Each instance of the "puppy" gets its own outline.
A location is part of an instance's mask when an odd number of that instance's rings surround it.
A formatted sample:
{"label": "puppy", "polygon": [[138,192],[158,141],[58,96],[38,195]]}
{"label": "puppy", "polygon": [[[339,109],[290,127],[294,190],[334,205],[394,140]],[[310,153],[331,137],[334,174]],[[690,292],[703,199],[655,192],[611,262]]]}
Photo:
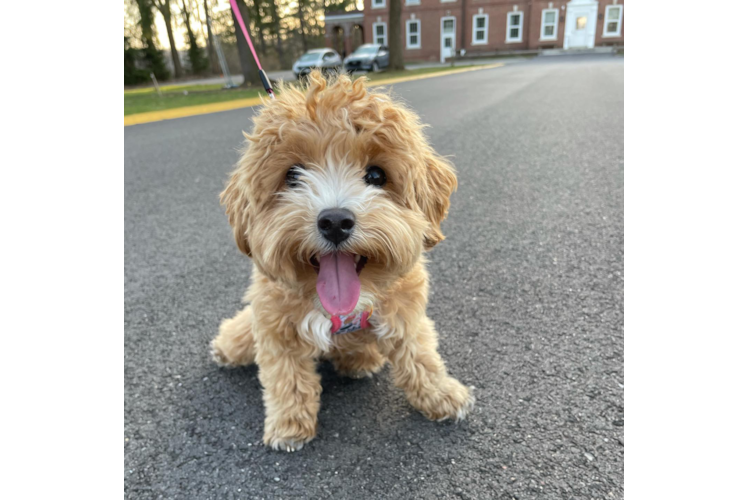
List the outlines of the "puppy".
{"label": "puppy", "polygon": [[474,406],[473,391],[449,376],[437,349],[437,332],[426,314],[429,280],[424,253],[445,238],[440,229],[458,181],[453,167],[427,144],[418,116],[382,92],[366,90],[363,80],[340,76],[327,80],[313,71],[304,90],[287,86],[255,116],[253,133],[246,136],[246,148],[221,197],[239,249],[254,261],[252,283],[244,297],[248,305],[233,318],[224,320],[211,346],[214,360],[225,367],[258,364],[265,406],[264,443],[274,449],[295,451],[315,437],[322,386],[316,368],[319,358],[329,359],[340,373],[353,377],[371,376],[390,362],[395,384],[403,390],[409,402],[429,419],[463,419]]}

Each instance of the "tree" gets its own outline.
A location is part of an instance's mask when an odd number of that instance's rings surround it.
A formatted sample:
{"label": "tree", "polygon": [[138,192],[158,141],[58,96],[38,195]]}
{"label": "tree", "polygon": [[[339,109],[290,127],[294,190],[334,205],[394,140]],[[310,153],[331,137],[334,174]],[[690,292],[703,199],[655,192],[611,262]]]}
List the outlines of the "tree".
{"label": "tree", "polygon": [[[248,42],[245,38],[233,9],[229,9],[231,11],[235,34],[237,42],[237,46],[244,79],[242,87],[244,87],[259,83],[259,76],[258,69],[249,49]],[[244,0],[237,0],[237,5],[245,22],[248,17],[248,10]]]}
{"label": "tree", "polygon": [[285,57],[281,39],[281,35],[280,18],[277,6],[276,5],[276,0],[269,0],[270,13],[271,15],[273,26],[272,24],[276,37],[276,49],[278,56],[280,66],[283,68],[287,67],[285,60]]}
{"label": "tree", "polygon": [[188,43],[189,43],[188,56],[190,63],[192,74],[205,74],[208,68],[208,62],[202,50],[197,44],[197,40],[190,24],[190,10],[187,6],[186,1],[182,0],[182,11],[184,18],[186,27]]}
{"label": "tree", "polygon": [[129,37],[124,37],[124,85],[134,85],[146,82],[150,80],[149,73],[148,71],[137,67],[137,62],[139,58],[139,51],[136,49],[130,46]]}
{"label": "tree", "polygon": [[395,70],[404,70],[403,56],[402,31],[401,15],[402,11],[402,5],[401,0],[391,0],[389,10],[389,24],[388,28],[389,44],[389,61],[390,69]]}
{"label": "tree", "polygon": [[260,42],[260,49],[263,56],[267,55],[267,49],[264,34],[264,26],[262,9],[261,2],[263,0],[253,0],[253,9],[254,21],[255,27],[258,33],[257,37]]}
{"label": "tree", "polygon": [[140,24],[142,36],[142,40],[144,47],[143,51],[144,59],[150,71],[153,72],[157,79],[162,80],[168,79],[170,75],[167,69],[161,52],[156,46],[154,40],[153,15],[151,3],[147,0],[136,0],[140,17]]}
{"label": "tree", "polygon": [[183,69],[177,48],[176,47],[175,41],[172,28],[171,17],[171,11],[170,0],[151,0],[151,2],[160,12],[164,20],[166,26],[170,47],[172,61],[174,68],[175,77],[180,79],[183,75]]}
{"label": "tree", "polygon": [[208,1],[204,0],[204,7],[207,31],[207,44],[209,60],[210,60],[211,70],[214,74],[220,73],[220,69],[216,51],[213,42],[213,38],[211,25],[210,20],[210,12],[208,8]]}
{"label": "tree", "polygon": [[304,18],[303,10],[304,6],[304,0],[298,0],[298,15],[300,26],[300,32],[302,43],[303,52],[307,52],[307,43],[305,35]]}

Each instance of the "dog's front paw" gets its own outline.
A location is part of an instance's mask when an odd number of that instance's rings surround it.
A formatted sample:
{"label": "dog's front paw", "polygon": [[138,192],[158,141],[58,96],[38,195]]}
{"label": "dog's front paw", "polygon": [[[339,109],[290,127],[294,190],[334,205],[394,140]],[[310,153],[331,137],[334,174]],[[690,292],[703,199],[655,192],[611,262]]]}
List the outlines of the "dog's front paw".
{"label": "dog's front paw", "polygon": [[464,420],[473,408],[475,403],[475,398],[473,393],[474,387],[466,387],[454,378],[446,377],[440,385],[438,390],[434,394],[430,394],[411,402],[417,408],[429,419],[441,421],[448,419],[452,419],[458,421]]}
{"label": "dog's front paw", "polygon": [[263,441],[265,445],[275,450],[292,452],[301,450],[305,444],[312,440],[316,435],[316,421],[303,421],[291,418],[287,418],[270,424],[266,423]]}

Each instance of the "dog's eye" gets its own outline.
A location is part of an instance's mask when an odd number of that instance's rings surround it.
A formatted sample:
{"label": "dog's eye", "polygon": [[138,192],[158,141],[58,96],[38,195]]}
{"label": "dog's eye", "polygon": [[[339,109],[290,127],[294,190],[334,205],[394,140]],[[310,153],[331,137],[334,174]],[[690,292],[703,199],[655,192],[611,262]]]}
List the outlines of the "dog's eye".
{"label": "dog's eye", "polygon": [[384,170],[377,166],[369,166],[364,177],[364,181],[368,184],[381,187],[385,185],[386,181],[386,175]]}
{"label": "dog's eye", "polygon": [[303,166],[299,165],[295,165],[289,169],[286,174],[285,181],[286,185],[291,188],[297,187],[299,184],[299,179],[302,174]]}

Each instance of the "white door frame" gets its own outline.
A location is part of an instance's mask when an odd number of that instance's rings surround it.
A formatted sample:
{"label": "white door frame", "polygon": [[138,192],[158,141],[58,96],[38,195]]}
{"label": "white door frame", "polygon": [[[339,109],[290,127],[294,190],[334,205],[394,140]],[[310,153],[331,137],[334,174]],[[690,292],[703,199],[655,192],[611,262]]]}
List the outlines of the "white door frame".
{"label": "white door frame", "polygon": [[444,27],[444,20],[453,20],[453,29],[452,33],[447,36],[452,38],[452,57],[456,56],[456,39],[457,25],[455,16],[446,16],[440,18],[440,62],[443,63],[445,62],[444,40],[445,36],[443,27]]}
{"label": "white door frame", "polygon": [[585,48],[594,48],[595,44],[598,8],[598,2],[594,0],[572,0],[566,7],[565,18],[564,49],[569,49],[569,41],[573,30],[574,32],[576,15],[580,11],[588,13],[588,19]]}

